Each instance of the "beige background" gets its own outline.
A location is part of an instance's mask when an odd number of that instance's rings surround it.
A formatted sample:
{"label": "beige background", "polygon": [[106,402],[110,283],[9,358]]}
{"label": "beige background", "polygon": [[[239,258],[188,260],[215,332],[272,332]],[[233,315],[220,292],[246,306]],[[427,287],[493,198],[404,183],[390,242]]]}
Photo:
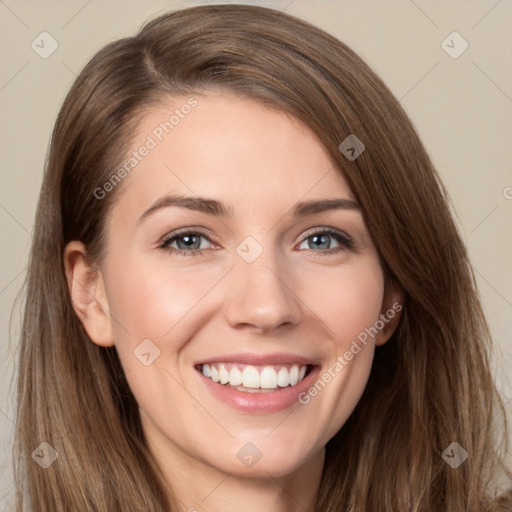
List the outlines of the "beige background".
{"label": "beige background", "polygon": [[[512,365],[512,174],[511,170],[512,112],[512,5],[511,1],[343,0],[269,0],[265,2],[247,2],[284,9],[317,25],[343,40],[359,53],[385,81],[411,116],[451,195],[461,231],[469,249],[484,305],[497,344],[495,377],[505,396],[509,413],[512,407],[511,369]],[[144,22],[165,11],[208,2],[136,1],[30,1],[0,0],[0,108],[2,119],[0,137],[2,151],[0,188],[0,510],[12,510],[12,490],[10,448],[12,435],[15,430],[11,383],[19,324],[19,312],[14,312],[9,342],[9,324],[13,303],[25,276],[30,236],[49,137],[57,112],[75,76],[93,54],[108,42],[135,33]],[[31,48],[32,40],[45,30],[58,42],[58,49],[45,60]],[[441,47],[442,40],[456,30],[470,45],[457,59],[451,58]],[[462,48],[456,38],[453,51]]]}

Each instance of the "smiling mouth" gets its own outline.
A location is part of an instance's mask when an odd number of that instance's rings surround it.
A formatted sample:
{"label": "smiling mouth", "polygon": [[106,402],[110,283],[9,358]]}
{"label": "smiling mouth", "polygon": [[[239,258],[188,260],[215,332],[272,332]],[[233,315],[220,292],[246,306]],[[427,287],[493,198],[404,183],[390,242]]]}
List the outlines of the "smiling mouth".
{"label": "smiling mouth", "polygon": [[267,365],[263,366],[228,363],[205,363],[195,367],[204,377],[209,379],[218,384],[248,393],[267,393],[276,392],[286,388],[293,387],[303,380],[311,371],[313,365],[309,364],[289,364]]}

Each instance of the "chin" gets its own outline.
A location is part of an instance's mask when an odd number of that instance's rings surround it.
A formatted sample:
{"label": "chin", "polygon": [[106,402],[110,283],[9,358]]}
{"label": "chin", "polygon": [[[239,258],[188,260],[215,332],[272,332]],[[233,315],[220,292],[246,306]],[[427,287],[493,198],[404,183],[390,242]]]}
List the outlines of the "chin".
{"label": "chin", "polygon": [[[209,453],[209,463],[221,471],[234,476],[256,478],[283,477],[293,473],[302,467],[313,457],[314,453],[306,453],[298,447],[292,451],[282,444],[276,439],[278,446],[274,447],[272,443],[267,443],[255,441],[249,441],[245,444],[238,441],[237,446],[240,442],[241,446],[234,454],[232,448],[225,455],[217,454],[213,455]],[[225,459],[226,463],[219,466],[219,460]]]}

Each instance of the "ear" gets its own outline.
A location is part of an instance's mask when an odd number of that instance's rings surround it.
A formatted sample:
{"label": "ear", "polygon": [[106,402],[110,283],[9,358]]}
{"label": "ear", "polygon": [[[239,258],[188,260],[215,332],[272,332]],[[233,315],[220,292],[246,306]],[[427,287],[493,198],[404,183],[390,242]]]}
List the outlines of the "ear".
{"label": "ear", "polygon": [[[394,279],[386,280],[381,312],[379,319],[384,325],[380,328],[378,333],[375,338],[375,343],[377,347],[387,342],[397,328],[404,305],[405,293],[400,285],[399,285]],[[382,325],[379,322],[379,327]]]}
{"label": "ear", "polygon": [[64,263],[69,291],[74,309],[92,341],[102,347],[114,346],[114,342],[111,318],[109,312],[108,303],[103,275],[98,267],[92,265],[87,258],[87,252],[83,243],[78,241],[72,241],[65,247],[64,256]]}

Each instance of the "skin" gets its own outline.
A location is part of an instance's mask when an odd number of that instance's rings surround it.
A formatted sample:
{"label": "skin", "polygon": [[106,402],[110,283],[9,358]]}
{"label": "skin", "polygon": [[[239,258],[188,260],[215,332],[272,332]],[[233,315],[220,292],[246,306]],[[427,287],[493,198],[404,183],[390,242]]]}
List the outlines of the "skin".
{"label": "skin", "polygon": [[[385,286],[379,258],[359,209],[328,210],[301,218],[291,218],[290,210],[299,201],[340,198],[354,199],[353,194],[312,132],[291,117],[248,100],[214,92],[195,96],[199,103],[137,166],[125,180],[107,219],[107,244],[102,260],[94,266],[85,261],[85,248],[78,240],[67,245],[64,257],[74,306],[92,341],[102,346],[115,345],[140,410],[147,441],[183,508],[216,512],[273,510],[278,511],[312,510],[320,481],[326,443],[344,424],[359,400],[368,380],[375,345],[385,344],[396,327],[398,314],[306,405],[297,404],[275,413],[251,413],[237,411],[206,392],[193,363],[233,352],[267,353],[284,352],[310,357],[325,372],[366,327],[371,326],[403,296],[393,285]],[[158,209],[139,223],[140,216],[165,194],[204,196],[224,202],[233,209],[233,217],[218,217],[176,206]],[[188,227],[204,231],[208,238],[201,238],[202,254],[180,256],[161,246],[161,241],[176,230]],[[138,149],[169,112],[187,100],[174,98],[168,104],[155,107],[146,115],[133,141],[133,149]],[[349,249],[330,236],[331,249],[317,248],[305,232],[316,227],[319,234],[327,227],[346,233],[354,240]],[[261,255],[250,265],[236,253],[236,247],[249,235],[264,249]],[[133,355],[137,346],[148,337],[160,351],[160,356],[147,367]],[[263,454],[252,468],[241,463],[236,453],[249,441]]]}

